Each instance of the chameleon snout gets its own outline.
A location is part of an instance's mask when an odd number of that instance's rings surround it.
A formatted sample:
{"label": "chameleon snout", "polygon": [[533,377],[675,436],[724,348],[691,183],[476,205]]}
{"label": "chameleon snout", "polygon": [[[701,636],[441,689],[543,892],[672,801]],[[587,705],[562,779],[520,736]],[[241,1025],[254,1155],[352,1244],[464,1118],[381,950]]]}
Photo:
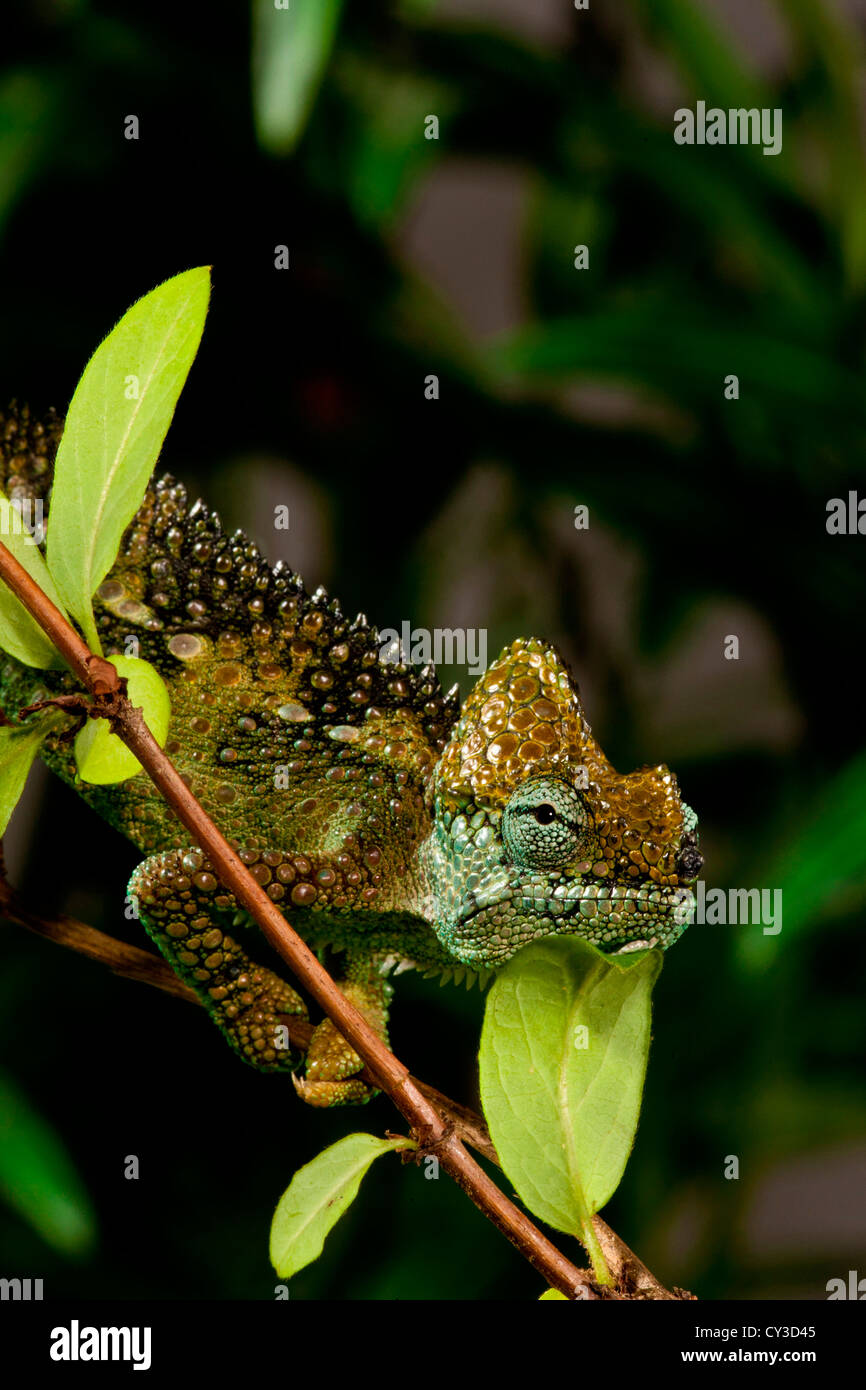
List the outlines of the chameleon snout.
{"label": "chameleon snout", "polygon": [[676,872],[681,884],[687,884],[696,879],[703,866],[703,856],[697,846],[697,835],[693,830],[684,834],[682,838],[679,856],[676,864]]}

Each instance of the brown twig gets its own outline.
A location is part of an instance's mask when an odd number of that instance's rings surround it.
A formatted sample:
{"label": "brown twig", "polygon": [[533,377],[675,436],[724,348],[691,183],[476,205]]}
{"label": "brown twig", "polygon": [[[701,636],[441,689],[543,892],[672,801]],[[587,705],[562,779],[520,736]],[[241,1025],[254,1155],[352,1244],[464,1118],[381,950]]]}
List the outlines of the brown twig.
{"label": "brown twig", "polygon": [[91,652],[77,632],[5,546],[0,541],[0,576],[44,631],[92,697],[91,713],[109,719],[112,729],[136,757],[194,841],[207,853],[222,883],[248,911],[270,943],[364,1061],[375,1084],[385,1092],[406,1119],[422,1153],[434,1151],[441,1165],[489,1220],[509,1239],[547,1282],[570,1298],[591,1299],[622,1295],[598,1288],[589,1273],[575,1267],[499,1189],[466,1150],[454,1127],[425,1096],[404,1067],[340,990],[257,882],[189,790],[148,729],[139,709],[131,707],[112,664]]}
{"label": "brown twig", "polygon": [[[152,986],[166,993],[197,1005],[201,1002],[196,994],[180,980],[168,964],[155,953],[120,941],[66,914],[48,916],[35,912],[21,901],[5,876],[0,842],[0,915],[38,935],[105,965],[119,976]],[[689,1296],[678,1290],[670,1292],[605,1222],[598,1215],[593,1219],[596,1234],[607,1262],[621,1292],[632,1298],[667,1300]],[[498,1155],[482,1118],[476,1112],[445,1095],[427,1083],[413,1077],[414,1084],[451,1124],[459,1137],[489,1161],[500,1167]],[[280,1015],[279,1020],[287,1029],[291,1045],[297,1052],[306,1052],[314,1027],[310,1022],[292,1015]],[[374,1080],[364,1069],[359,1076],[368,1081]]]}

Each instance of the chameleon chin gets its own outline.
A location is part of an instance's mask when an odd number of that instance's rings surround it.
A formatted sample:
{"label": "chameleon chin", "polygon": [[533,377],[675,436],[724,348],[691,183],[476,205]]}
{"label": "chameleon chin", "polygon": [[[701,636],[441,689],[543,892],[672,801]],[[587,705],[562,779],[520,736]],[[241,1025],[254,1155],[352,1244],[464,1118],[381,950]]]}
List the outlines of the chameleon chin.
{"label": "chameleon chin", "polygon": [[[299,577],[280,564],[272,569],[244,534],[225,535],[218,518],[169,476],[152,483],[94,603],[105,656],[123,653],[129,636],[167,682],[172,712],[165,752],[268,894],[312,947],[341,953],[341,988],[385,1038],[393,975],[409,967],[473,979],[502,964],[527,942],[552,933],[577,934],[609,953],[672,944],[682,932],[682,891],[700,872],[696,814],[681,800],[674,775],[663,764],[619,775],[592,736],[573,677],[556,649],[540,639],[516,640],[488,667],[460,710],[455,690],[444,696],[433,668],[382,661],[380,636],[361,614],[350,622],[322,588],[308,595]],[[245,1061],[262,1070],[293,1070],[298,1060],[279,1047],[279,1014],[306,1014],[304,1003],[289,984],[255,960],[258,936],[143,773],[108,787],[82,783],[62,731],[45,745],[46,763],[143,853],[129,886],[144,926],[172,967],[194,989],[227,1039]],[[36,424],[25,409],[0,415],[0,483],[9,498],[46,500],[61,423]],[[308,1103],[323,1106],[365,1101],[371,1092],[357,1076],[361,1061],[327,1019],[316,1028],[297,1090]],[[0,671],[0,704],[11,719],[28,703],[75,688],[71,674],[35,671],[7,657]]]}

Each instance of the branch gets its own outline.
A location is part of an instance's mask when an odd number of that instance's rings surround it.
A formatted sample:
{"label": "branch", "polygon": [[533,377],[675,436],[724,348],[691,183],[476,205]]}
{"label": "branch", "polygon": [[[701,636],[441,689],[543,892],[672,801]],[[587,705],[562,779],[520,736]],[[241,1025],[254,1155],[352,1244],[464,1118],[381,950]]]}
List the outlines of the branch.
{"label": "branch", "polygon": [[569,1298],[592,1299],[623,1296],[597,1287],[588,1272],[575,1267],[499,1189],[467,1151],[451,1122],[440,1113],[341,990],[257,882],[189,790],[148,729],[140,710],[132,708],[112,664],[91,652],[76,630],[0,541],[0,576],[44,631],[93,699],[90,714],[109,719],[112,729],[136,757],[194,841],[207,853],[220,879],[252,917],[269,942],[363,1060],[375,1085],[386,1093],[409,1124],[421,1152],[435,1153],[441,1165],[489,1220],[505,1235],[549,1284]]}
{"label": "branch", "polygon": [[[21,902],[5,875],[0,841],[0,915],[41,936],[108,966],[116,975],[147,984],[175,997],[200,1005],[197,995],[179,980],[169,965],[155,953],[124,943],[65,914],[48,917],[34,912]],[[622,1293],[633,1299],[667,1300],[695,1297],[677,1288],[670,1292],[605,1222],[595,1215],[593,1225],[604,1255]],[[461,1140],[497,1166],[501,1166],[483,1119],[477,1113],[416,1078],[412,1078],[419,1090],[448,1120]],[[305,1053],[315,1025],[292,1015],[280,1015],[278,1020],[287,1028],[292,1048]],[[367,1081],[373,1080],[365,1069],[359,1075]]]}

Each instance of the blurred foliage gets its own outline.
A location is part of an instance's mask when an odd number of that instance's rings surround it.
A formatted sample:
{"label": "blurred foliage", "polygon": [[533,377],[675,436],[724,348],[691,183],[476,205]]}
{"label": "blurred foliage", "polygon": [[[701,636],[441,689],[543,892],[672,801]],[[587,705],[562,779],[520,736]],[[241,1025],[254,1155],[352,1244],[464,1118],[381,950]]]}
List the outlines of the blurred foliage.
{"label": "blurred foliage", "polygon": [[70,1258],[87,1254],[95,1244],[96,1226],[91,1204],[63,1144],[44,1119],[35,1113],[13,1080],[0,1072],[0,1191],[8,1201],[47,1243]]}
{"label": "blurred foliage", "polygon": [[[750,927],[693,926],[672,952],[656,990],[652,1050],[637,1146],[606,1217],[661,1277],[712,1297],[823,1293],[863,1245],[863,1191],[847,1198],[822,1181],[828,1147],[864,1145],[864,790],[858,650],[866,588],[859,538],[826,535],[826,501],[863,486],[866,185],[860,110],[863,28],[835,4],[781,0],[771,12],[778,56],[763,63],[699,0],[638,0],[571,14],[561,40],[517,31],[433,0],[344,8],[337,29],[308,34],[305,87],[285,87],[285,53],[260,38],[252,89],[252,17],[240,7],[195,7],[39,0],[5,17],[0,94],[0,375],[5,393],[64,408],[88,351],[133,297],[191,264],[215,266],[209,334],[173,426],[166,463],[210,497],[243,465],[249,487],[226,490],[225,523],[251,524],[265,466],[316,480],[325,545],[306,559],[306,576],[382,623],[486,627],[491,646],[534,631],[558,641],[584,684],[591,720],[616,766],[668,759],[700,816],[708,885],[784,887],[785,925],[777,938]],[[106,1240],[75,1273],[14,1215],[0,1212],[4,1273],[45,1273],[52,1293],[271,1298],[267,1224],[291,1173],[355,1122],[303,1110],[279,1082],[244,1071],[194,1010],[120,982],[48,945],[5,933],[0,981],[0,1054],[75,1147]],[[538,1280],[449,1184],[394,1165],[375,1170],[318,1262],[292,1280],[292,1297],[538,1297]],[[40,785],[38,807],[16,818],[26,891],[133,940],[121,906],[134,855],[60,787]],[[471,1101],[480,1000],[404,976],[393,1011],[393,1044],[415,1073]],[[472,247],[472,218],[490,193],[489,176],[512,180],[516,207],[510,326],[494,338],[477,330],[416,248],[477,255],[480,274],[509,228]],[[676,147],[672,110],[697,101],[783,108],[784,150],[774,159],[751,147]],[[823,1211],[823,1232],[784,1257],[744,1241],[745,1222],[797,1160],[812,1174],[788,1220]],[[480,190],[468,213],[454,197],[430,232],[425,202],[457,174]],[[394,1115],[382,1099],[368,1107],[363,1127],[381,1134]],[[89,1104],[57,1074],[58,1031],[66,1067],[77,1067]],[[741,660],[722,661],[723,634],[741,632]],[[124,1154],[141,1155],[142,1179],[122,1181]],[[590,531],[572,529],[574,504],[590,506]],[[291,271],[274,271],[274,246],[290,245]],[[576,243],[590,245],[590,271],[572,269]],[[126,114],[140,116],[140,141],[122,138]],[[424,377],[440,376],[441,400],[424,401]],[[740,1156],[740,1181],[723,1179],[728,1154]],[[724,400],[727,374],[740,376],[740,400]],[[423,138],[429,113],[440,116],[439,141]]]}
{"label": "blurred foliage", "polygon": [[321,0],[320,4],[291,6],[289,0],[253,0],[253,95],[258,137],[262,147],[279,156],[290,153],[303,129],[311,105],[329,57],[343,0]]}

